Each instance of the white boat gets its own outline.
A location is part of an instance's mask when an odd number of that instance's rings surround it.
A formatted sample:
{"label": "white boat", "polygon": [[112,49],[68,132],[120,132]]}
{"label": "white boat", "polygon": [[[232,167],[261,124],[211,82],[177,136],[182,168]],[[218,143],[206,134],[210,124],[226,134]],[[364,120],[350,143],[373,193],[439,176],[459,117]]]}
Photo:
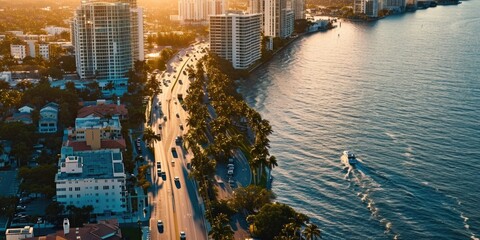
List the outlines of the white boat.
{"label": "white boat", "polygon": [[354,153],[348,151],[344,151],[342,157],[341,155],[341,160],[344,165],[348,167],[354,167],[357,162],[358,162]]}

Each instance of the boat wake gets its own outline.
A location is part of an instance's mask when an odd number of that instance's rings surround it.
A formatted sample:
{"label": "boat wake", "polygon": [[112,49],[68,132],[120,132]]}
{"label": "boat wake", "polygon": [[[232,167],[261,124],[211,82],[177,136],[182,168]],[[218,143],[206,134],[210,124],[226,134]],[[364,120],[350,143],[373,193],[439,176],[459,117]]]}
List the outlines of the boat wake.
{"label": "boat wake", "polygon": [[380,209],[376,205],[374,200],[372,197],[372,193],[381,188],[381,184],[374,180],[375,179],[370,176],[374,175],[379,177],[388,182],[388,178],[382,174],[372,171],[363,165],[361,160],[357,159],[358,161],[354,168],[351,166],[343,168],[346,172],[344,178],[351,183],[349,187],[355,188],[354,189],[358,188],[357,196],[359,197],[361,201],[371,213],[372,218],[377,220],[385,227],[384,233],[387,235],[392,235],[394,240],[400,238],[400,234],[394,231],[392,222],[386,218],[380,213]]}

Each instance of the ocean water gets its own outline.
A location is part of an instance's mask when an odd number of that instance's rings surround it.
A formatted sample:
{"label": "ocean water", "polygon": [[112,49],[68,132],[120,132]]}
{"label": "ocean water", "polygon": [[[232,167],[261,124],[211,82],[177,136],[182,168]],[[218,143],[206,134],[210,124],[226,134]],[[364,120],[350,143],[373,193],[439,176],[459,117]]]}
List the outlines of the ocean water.
{"label": "ocean water", "polygon": [[[277,157],[280,165],[274,169],[273,191],[277,194],[277,201],[289,204],[298,210],[309,215],[312,221],[322,229],[324,239],[479,239],[480,232],[480,0],[470,0],[456,6],[442,6],[391,17],[370,23],[342,22],[342,26],[324,33],[315,33],[298,40],[276,56],[273,60],[256,71],[242,83],[239,90],[250,104],[272,123],[274,132],[271,137],[271,153]],[[358,168],[349,175],[339,160],[343,150],[352,150],[361,161]]]}

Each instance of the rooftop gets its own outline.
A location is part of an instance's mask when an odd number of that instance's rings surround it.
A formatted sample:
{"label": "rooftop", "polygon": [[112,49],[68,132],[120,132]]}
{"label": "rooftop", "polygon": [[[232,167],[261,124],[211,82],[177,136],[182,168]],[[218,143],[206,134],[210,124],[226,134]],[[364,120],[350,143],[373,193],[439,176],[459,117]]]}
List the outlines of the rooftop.
{"label": "rooftop", "polygon": [[[126,144],[125,139],[102,139],[100,143],[101,145],[100,149],[124,149],[126,148]],[[88,145],[86,141],[80,141],[68,140],[65,145],[73,148],[74,151],[87,151],[92,150],[92,147]]]}
{"label": "rooftop", "polygon": [[75,121],[75,127],[77,130],[83,128],[107,128],[105,127],[121,128],[120,122],[118,118],[119,117],[113,117],[110,119],[103,119],[99,117],[87,117],[83,118],[77,117]]}
{"label": "rooftop", "polygon": [[124,174],[124,169],[122,161],[122,155],[120,151],[104,150],[97,150],[93,151],[76,152],[72,155],[78,157],[82,160],[77,166],[82,169],[73,173],[67,173],[66,170],[71,168],[67,167],[72,163],[67,162],[67,158],[74,159],[69,157],[60,159],[59,166],[61,166],[58,173],[57,172],[56,180],[61,180],[84,179],[89,178],[102,179],[106,179],[115,178],[114,174]]}
{"label": "rooftop", "polygon": [[76,240],[80,239],[87,240],[118,240],[122,239],[121,231],[117,219],[111,219],[109,220],[99,221],[99,224],[86,224],[81,228],[70,228],[69,233],[65,234],[63,230],[57,231],[56,233],[45,236],[28,238],[24,240]]}
{"label": "rooftop", "polygon": [[101,105],[96,105],[86,106],[82,108],[78,111],[77,117],[80,118],[84,118],[89,116],[98,117],[114,116],[116,115],[120,116],[124,116],[128,114],[128,112],[124,104],[119,105],[115,104],[99,104]]}

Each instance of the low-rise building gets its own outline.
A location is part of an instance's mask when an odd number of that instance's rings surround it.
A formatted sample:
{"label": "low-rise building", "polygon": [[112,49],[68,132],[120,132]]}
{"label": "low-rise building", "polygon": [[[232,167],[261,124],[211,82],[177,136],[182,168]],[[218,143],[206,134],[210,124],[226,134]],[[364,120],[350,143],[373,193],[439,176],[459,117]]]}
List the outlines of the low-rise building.
{"label": "low-rise building", "polygon": [[97,100],[97,102],[93,105],[84,106],[78,111],[77,116],[78,118],[95,117],[105,118],[110,117],[117,117],[121,120],[126,119],[128,114],[128,110],[124,104],[120,104],[118,100],[116,104],[108,103],[104,100]]}
{"label": "low-rise building", "polygon": [[69,205],[73,205],[77,207],[82,207],[90,205],[94,207],[93,214],[116,213],[122,213],[126,211],[127,207],[125,193],[126,189],[125,184],[126,177],[122,160],[122,154],[119,149],[76,152],[71,149],[62,149],[62,156],[59,161],[59,170],[55,177],[57,201],[65,206]]}
{"label": "low-rise building", "polygon": [[27,238],[24,240],[118,240],[123,239],[120,227],[116,219],[112,219],[100,221],[96,224],[86,224],[80,228],[71,228],[70,224],[68,219],[64,219],[63,230],[60,230],[55,233],[46,236],[38,237]]}
{"label": "low-rise building", "polygon": [[50,45],[47,43],[37,43],[35,47],[35,51],[36,55],[41,57],[45,59],[49,59],[50,55]]}
{"label": "low-rise building", "polygon": [[20,60],[24,59],[27,55],[27,46],[22,44],[11,44],[10,47],[10,55],[11,55],[16,59]]}
{"label": "low-rise building", "polygon": [[77,141],[85,141],[92,137],[92,136],[97,130],[100,134],[101,139],[117,139],[122,138],[121,131],[121,126],[119,118],[116,116],[112,116],[111,118],[91,117],[80,118],[76,118],[75,123],[75,129],[74,136]]}
{"label": "low-rise building", "polygon": [[58,128],[57,129],[58,123],[58,116],[59,108],[57,103],[52,102],[47,104],[40,110],[40,117],[38,125],[38,132],[43,133],[53,133],[57,132]]}
{"label": "low-rise building", "polygon": [[34,236],[33,231],[33,227],[27,226],[26,226],[22,228],[13,228],[7,229],[5,233],[6,237],[6,240],[20,240],[33,237]]}
{"label": "low-rise building", "polygon": [[16,112],[11,116],[7,117],[5,120],[5,122],[21,122],[25,124],[33,124],[33,120],[30,112]]}
{"label": "low-rise building", "polygon": [[48,26],[43,29],[44,30],[50,35],[57,35],[62,33],[63,32],[70,32],[71,29],[69,28],[54,26]]}

